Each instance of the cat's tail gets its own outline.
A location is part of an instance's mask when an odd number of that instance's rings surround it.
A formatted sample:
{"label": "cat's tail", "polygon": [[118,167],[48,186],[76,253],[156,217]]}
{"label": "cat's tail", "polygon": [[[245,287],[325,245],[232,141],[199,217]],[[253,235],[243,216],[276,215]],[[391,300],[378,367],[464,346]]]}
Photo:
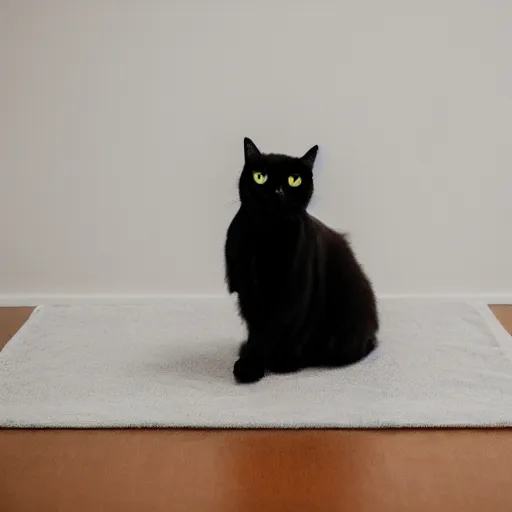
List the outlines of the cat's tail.
{"label": "cat's tail", "polygon": [[367,344],[368,350],[368,354],[378,347],[379,343],[379,341],[376,335],[373,335],[368,341],[368,346]]}

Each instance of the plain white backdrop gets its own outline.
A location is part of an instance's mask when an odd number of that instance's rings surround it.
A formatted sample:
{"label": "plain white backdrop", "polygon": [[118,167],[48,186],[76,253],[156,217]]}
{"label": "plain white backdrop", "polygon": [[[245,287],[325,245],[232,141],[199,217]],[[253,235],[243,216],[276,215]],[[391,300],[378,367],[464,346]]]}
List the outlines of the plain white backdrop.
{"label": "plain white backdrop", "polygon": [[249,135],[264,151],[280,151],[300,155],[315,143],[321,147],[317,171],[317,195],[311,211],[333,227],[350,232],[356,250],[380,294],[512,296],[512,30],[512,2],[495,0],[310,0],[212,1],[202,0],[0,0],[0,295],[4,302],[24,302],[55,297],[135,297],[224,293],[222,252],[226,227],[236,210],[236,181],[243,161],[242,138]]}

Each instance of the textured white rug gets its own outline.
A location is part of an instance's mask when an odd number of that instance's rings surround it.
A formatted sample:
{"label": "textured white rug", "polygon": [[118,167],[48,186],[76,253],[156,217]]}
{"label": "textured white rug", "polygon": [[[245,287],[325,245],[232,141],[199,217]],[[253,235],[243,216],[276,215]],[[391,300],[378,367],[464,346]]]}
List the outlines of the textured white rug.
{"label": "textured white rug", "polygon": [[196,299],[146,306],[40,307],[0,354],[0,426],[9,427],[253,427],[257,428],[396,427],[512,426],[512,341],[485,305],[424,300],[387,300],[381,302],[382,327],[379,348],[366,360],[352,367],[333,370],[309,370],[286,376],[269,376],[257,384],[242,386],[234,384],[231,371],[244,332],[230,300]]}

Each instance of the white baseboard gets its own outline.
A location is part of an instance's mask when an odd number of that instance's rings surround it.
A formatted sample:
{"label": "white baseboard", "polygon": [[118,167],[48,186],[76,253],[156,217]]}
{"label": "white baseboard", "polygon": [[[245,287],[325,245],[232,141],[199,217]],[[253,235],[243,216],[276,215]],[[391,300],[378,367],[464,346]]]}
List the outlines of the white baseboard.
{"label": "white baseboard", "polygon": [[[183,299],[192,299],[196,300],[209,299],[218,299],[231,300],[227,294],[194,294],[144,295],[100,295],[0,295],[0,307],[36,306],[41,305],[82,305],[105,304],[136,304],[163,303]],[[413,294],[384,294],[378,294],[378,299],[404,299],[427,300],[464,300],[477,301],[488,304],[512,304],[512,293],[502,294],[485,293],[465,294]]]}
{"label": "white baseboard", "polygon": [[0,295],[0,307],[7,307],[49,305],[113,305],[117,304],[122,305],[134,304],[132,305],[155,303],[162,303],[185,299],[190,300],[202,300],[206,299],[231,300],[228,294],[206,294],[202,295],[198,294],[140,295],[109,295],[99,294],[97,295],[37,295],[17,296]]}
{"label": "white baseboard", "polygon": [[378,298],[383,299],[399,299],[432,300],[461,301],[473,301],[488,304],[512,305],[512,293],[501,294],[491,293],[458,294],[414,294],[378,294]]}

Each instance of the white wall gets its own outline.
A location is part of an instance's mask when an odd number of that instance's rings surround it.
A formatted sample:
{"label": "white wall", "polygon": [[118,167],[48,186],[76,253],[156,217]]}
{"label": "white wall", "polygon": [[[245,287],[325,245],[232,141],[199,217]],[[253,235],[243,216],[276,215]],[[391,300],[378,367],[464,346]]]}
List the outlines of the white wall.
{"label": "white wall", "polygon": [[222,248],[225,230],[236,209],[236,180],[243,160],[242,137],[250,135],[261,148],[300,154],[317,142],[321,148],[314,212],[331,225],[351,232],[354,245],[380,293],[512,295],[512,2],[505,0],[308,0],[265,0],[246,2],[239,0],[0,0],[0,295],[8,299],[36,296],[206,294],[223,292]]}

